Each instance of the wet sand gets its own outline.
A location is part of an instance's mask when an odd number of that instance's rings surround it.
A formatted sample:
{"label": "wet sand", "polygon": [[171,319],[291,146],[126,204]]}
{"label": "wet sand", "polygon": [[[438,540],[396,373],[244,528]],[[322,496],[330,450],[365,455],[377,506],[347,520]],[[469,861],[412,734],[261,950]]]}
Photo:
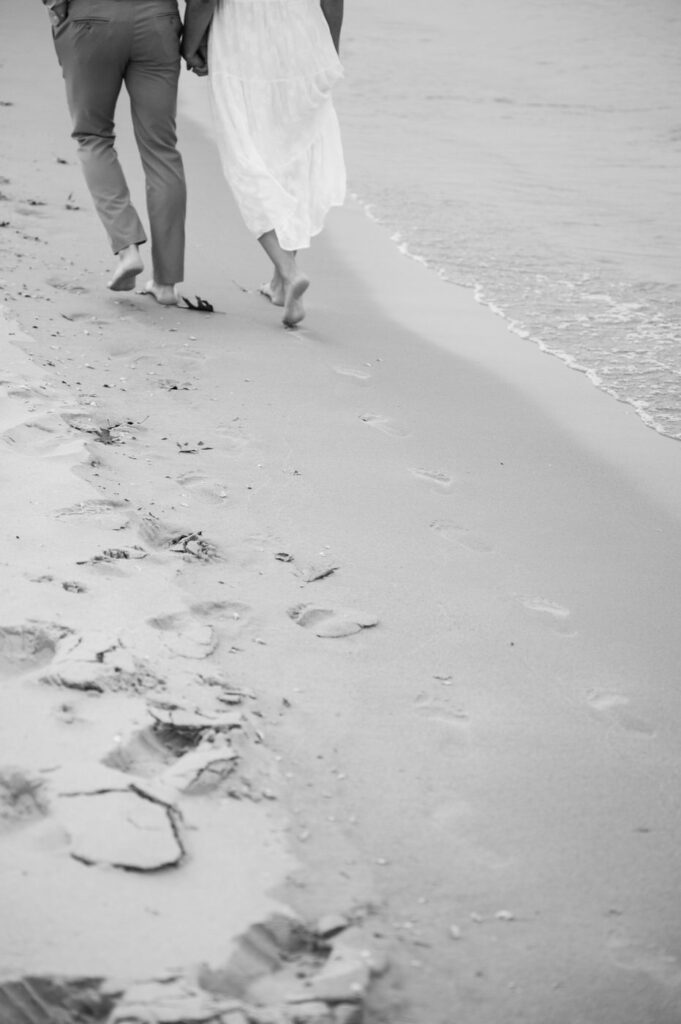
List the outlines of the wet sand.
{"label": "wet sand", "polygon": [[[1,427],[3,491],[0,739],[4,795],[0,821],[1,980],[42,973],[145,981],[223,965],[243,928],[285,907],[310,923],[329,912],[360,920],[389,947],[391,967],[371,988],[365,1020],[395,1024],[496,1024],[503,1021],[679,1024],[681,1010],[679,737],[681,447],[646,430],[632,411],[594,390],[585,379],[508,334],[501,321],[400,253],[353,205],[337,214],[303,265],[313,279],[306,322],[289,332],[257,290],[268,269],[227,198],[214,151],[194,122],[182,120],[181,135],[190,191],[187,294],[212,301],[213,316],[160,308],[148,297],[113,295],[103,287],[112,264],[80,177],[43,13],[12,0],[15,49],[2,68],[2,209],[3,358]],[[129,134],[119,144],[134,196],[143,194]],[[212,769],[198,793],[191,754],[199,751]],[[128,839],[120,820],[154,834],[154,844]],[[30,43],[41,59],[38,75],[19,58]],[[126,858],[147,858],[144,871],[121,870]],[[193,741],[177,746],[178,722]],[[140,800],[150,816],[135,826]]]}

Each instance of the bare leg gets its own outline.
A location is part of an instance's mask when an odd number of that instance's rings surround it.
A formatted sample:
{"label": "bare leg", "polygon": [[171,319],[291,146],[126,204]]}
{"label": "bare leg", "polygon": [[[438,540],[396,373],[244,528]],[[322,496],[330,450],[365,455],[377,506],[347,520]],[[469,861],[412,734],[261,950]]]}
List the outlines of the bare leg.
{"label": "bare leg", "polygon": [[111,279],[108,283],[108,288],[114,291],[130,291],[134,289],[137,276],[144,268],[137,244],[132,244],[125,247],[118,252],[119,263]]}
{"label": "bare leg", "polygon": [[[296,253],[281,248],[275,231],[271,230],[260,236],[259,241],[274,265],[275,270],[272,282],[268,287],[272,293],[272,301],[277,305],[281,304],[284,308],[283,323],[289,327],[295,326],[305,318],[305,312],[302,297],[309,285],[309,280],[299,269],[296,262]],[[274,300],[281,298],[281,302]]]}

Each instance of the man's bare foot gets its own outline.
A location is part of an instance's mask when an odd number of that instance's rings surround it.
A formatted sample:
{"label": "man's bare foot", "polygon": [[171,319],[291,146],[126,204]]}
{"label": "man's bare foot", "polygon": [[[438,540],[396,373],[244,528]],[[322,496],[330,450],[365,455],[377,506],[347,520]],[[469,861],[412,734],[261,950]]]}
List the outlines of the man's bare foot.
{"label": "man's bare foot", "polygon": [[302,274],[300,274],[291,281],[286,283],[285,288],[284,315],[282,321],[286,327],[294,327],[303,320],[306,314],[302,300],[302,297],[308,288],[310,281]]}
{"label": "man's bare foot", "polygon": [[170,306],[178,304],[179,300],[175,285],[163,285],[156,283],[152,278],[139,293],[143,295],[148,294],[153,296],[159,304]]}
{"label": "man's bare foot", "polygon": [[143,269],[143,263],[137,245],[130,245],[118,252],[119,262],[112,278],[108,283],[108,289],[115,291],[130,291],[134,289],[137,276]]}
{"label": "man's bare foot", "polygon": [[270,282],[262,284],[258,291],[269,300],[273,305],[280,306],[284,306],[285,302],[285,289],[284,282],[276,271]]}

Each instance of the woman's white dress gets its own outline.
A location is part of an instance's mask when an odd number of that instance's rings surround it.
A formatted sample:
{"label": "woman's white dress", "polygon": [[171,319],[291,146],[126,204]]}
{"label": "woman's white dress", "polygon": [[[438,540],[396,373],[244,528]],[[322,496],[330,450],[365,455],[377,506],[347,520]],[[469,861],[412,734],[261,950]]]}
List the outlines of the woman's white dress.
{"label": "woman's white dress", "polygon": [[320,232],[329,209],[344,203],[346,180],[340,129],[330,93],[343,72],[318,0],[219,0],[213,19],[209,38],[208,63],[217,141],[224,171],[247,226],[257,237],[274,228],[283,249],[296,250],[308,247],[312,236]]}

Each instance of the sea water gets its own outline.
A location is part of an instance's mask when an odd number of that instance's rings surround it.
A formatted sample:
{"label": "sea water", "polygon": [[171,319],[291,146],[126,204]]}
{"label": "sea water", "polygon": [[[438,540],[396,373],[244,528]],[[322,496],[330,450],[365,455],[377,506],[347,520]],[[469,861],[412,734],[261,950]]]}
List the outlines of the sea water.
{"label": "sea water", "polygon": [[[648,425],[681,440],[681,1],[673,0],[364,0],[347,6],[342,54],[347,78],[337,94],[352,190],[409,254],[423,259],[448,281],[471,288],[478,299],[506,318],[512,331],[555,353],[617,399],[631,403]],[[509,345],[523,343],[509,333]]]}

